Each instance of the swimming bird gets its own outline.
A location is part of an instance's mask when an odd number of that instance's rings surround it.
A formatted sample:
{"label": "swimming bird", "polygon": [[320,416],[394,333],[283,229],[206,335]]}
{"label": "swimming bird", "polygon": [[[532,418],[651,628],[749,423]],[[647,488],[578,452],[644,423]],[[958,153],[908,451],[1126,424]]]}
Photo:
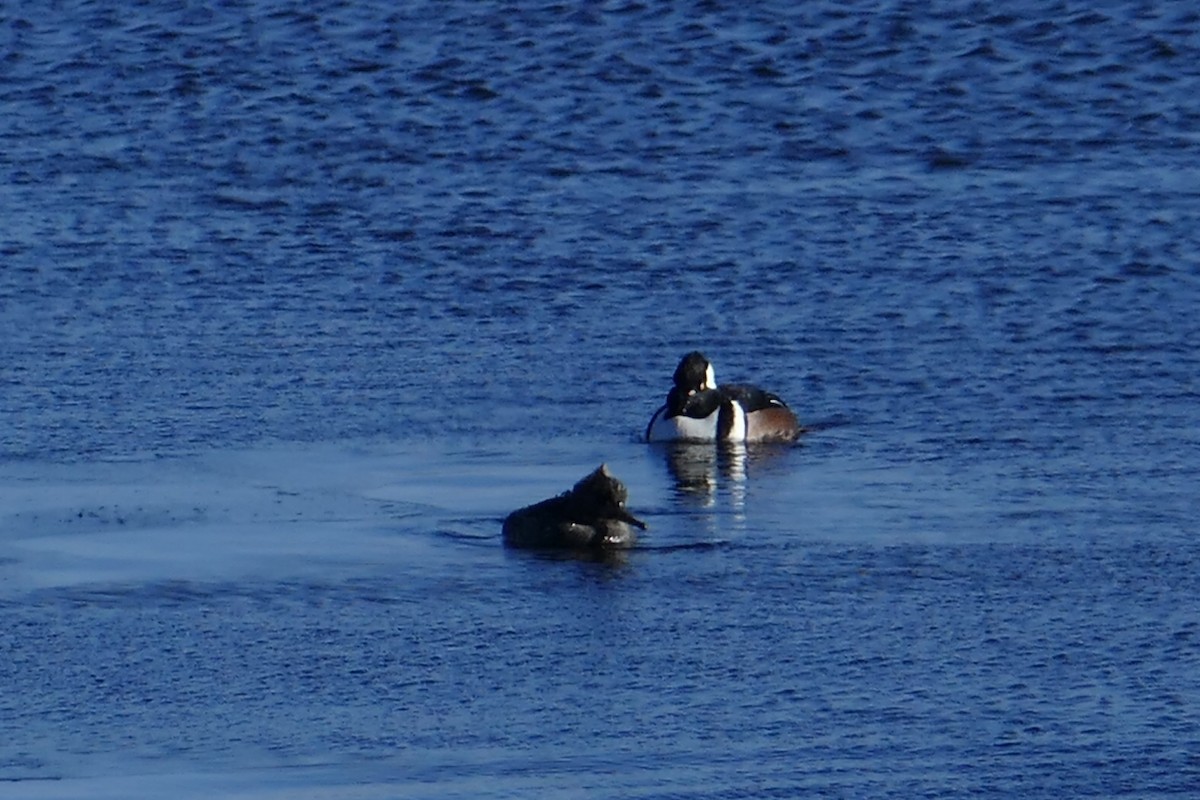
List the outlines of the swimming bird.
{"label": "swimming bird", "polygon": [[694,350],[682,358],[673,374],[673,384],[662,407],[656,411],[646,429],[646,441],[732,441],[736,442],[793,441],[802,431],[795,415],[779,396],[751,385],[737,384],[717,385],[711,362],[700,352]]}
{"label": "swimming bird", "polygon": [[627,490],[623,483],[612,475],[602,463],[598,468],[577,482],[572,489],[560,495],[514,511],[504,521],[502,531],[505,546],[526,548],[564,548],[580,550],[601,550],[631,547],[637,539],[633,528],[645,530],[647,525],[626,510]]}

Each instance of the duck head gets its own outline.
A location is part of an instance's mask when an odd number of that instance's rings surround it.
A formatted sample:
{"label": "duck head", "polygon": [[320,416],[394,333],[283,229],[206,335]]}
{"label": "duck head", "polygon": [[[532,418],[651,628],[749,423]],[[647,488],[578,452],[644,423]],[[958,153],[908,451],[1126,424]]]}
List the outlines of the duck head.
{"label": "duck head", "polygon": [[646,529],[647,525],[625,509],[628,493],[624,484],[610,473],[605,464],[601,464],[598,468],[577,482],[569,493],[570,499],[592,519],[614,519],[633,525],[642,530]]}
{"label": "duck head", "polygon": [[692,351],[685,355],[678,364],[673,376],[674,387],[686,396],[711,389],[715,389],[717,385],[712,365],[704,355],[698,351]]}

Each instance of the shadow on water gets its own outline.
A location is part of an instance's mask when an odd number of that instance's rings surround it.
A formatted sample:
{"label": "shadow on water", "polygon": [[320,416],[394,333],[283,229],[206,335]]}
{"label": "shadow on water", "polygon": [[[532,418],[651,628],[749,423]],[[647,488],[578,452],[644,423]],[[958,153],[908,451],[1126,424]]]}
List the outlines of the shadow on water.
{"label": "shadow on water", "polygon": [[[442,540],[473,548],[490,550],[494,548],[502,549],[508,557],[538,561],[595,563],[616,566],[623,566],[643,554],[651,553],[658,554],[682,552],[713,552],[734,546],[728,541],[697,541],[660,544],[643,537],[633,547],[613,549],[579,550],[560,548],[533,549],[504,547],[500,531],[503,519],[490,517],[482,520],[463,520],[464,525],[471,524],[477,530],[455,529],[442,526],[433,531],[433,535]],[[486,527],[489,532],[480,532]]]}
{"label": "shadow on water", "polygon": [[723,550],[732,547],[731,543],[726,541],[712,542],[692,542],[660,545],[640,543],[631,548],[617,549],[576,550],[566,549],[524,549],[504,548],[507,557],[529,561],[563,563],[594,564],[620,571],[633,566],[633,562],[651,554],[660,555],[685,552],[704,553]]}
{"label": "shadow on water", "polygon": [[670,553],[681,552],[712,552],[734,548],[733,543],[726,541],[699,541],[674,544],[640,546],[634,549],[638,552]]}
{"label": "shadow on water", "polygon": [[616,568],[629,566],[631,549],[598,549],[582,550],[564,548],[558,549],[534,549],[505,547],[506,557],[546,562],[596,564]]}

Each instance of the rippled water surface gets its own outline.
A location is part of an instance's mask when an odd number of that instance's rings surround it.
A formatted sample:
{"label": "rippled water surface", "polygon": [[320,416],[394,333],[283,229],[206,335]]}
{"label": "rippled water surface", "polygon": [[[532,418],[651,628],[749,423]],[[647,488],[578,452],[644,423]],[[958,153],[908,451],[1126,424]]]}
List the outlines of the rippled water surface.
{"label": "rippled water surface", "polygon": [[[1192,797],[1200,783],[1200,414],[1200,15],[1183,4],[1128,4],[1110,11],[1068,3],[665,4],[315,3],[302,9],[268,0],[216,7],[15,4],[0,11],[0,669],[0,797],[729,797]],[[721,379],[757,382],[785,396],[812,429],[798,446],[737,453],[646,446],[638,439],[681,353],[700,347]],[[505,552],[498,527],[509,510],[560,492],[603,460],[628,485],[632,510],[651,524],[638,549],[608,563]]]}

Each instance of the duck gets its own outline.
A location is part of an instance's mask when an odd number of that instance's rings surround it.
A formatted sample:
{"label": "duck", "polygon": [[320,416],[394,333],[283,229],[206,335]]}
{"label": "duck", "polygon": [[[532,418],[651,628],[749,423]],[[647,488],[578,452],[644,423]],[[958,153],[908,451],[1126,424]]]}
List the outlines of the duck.
{"label": "duck", "polygon": [[581,479],[568,491],[560,495],[514,511],[505,518],[502,528],[503,543],[514,548],[563,549],[599,551],[629,548],[635,544],[638,530],[647,530],[647,525],[625,509],[629,491],[603,464]]}
{"label": "duck", "polygon": [[683,356],[673,374],[673,384],[667,395],[665,403],[655,412],[646,428],[645,439],[649,442],[682,441],[716,441],[741,442],[794,441],[803,431],[794,413],[778,395],[749,384],[717,384],[712,364],[700,351],[692,351]]}

